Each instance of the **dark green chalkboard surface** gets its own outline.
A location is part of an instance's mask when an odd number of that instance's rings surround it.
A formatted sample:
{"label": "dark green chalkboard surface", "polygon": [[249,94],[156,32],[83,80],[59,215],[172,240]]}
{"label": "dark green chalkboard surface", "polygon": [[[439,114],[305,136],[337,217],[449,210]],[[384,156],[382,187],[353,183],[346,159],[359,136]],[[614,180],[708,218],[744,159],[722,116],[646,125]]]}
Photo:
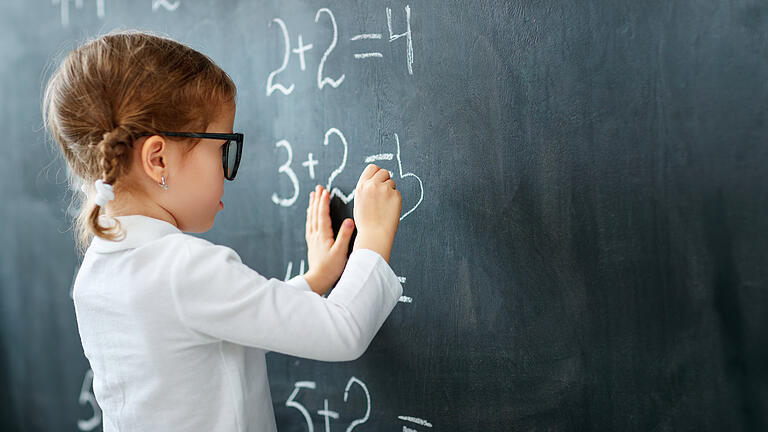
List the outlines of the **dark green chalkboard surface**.
{"label": "dark green chalkboard surface", "polygon": [[390,264],[403,283],[404,295],[360,360],[329,364],[271,353],[267,357],[275,413],[280,431],[569,431],[768,430],[768,4],[764,1],[436,1],[396,1],[12,0],[0,5],[0,348],[0,431],[86,431],[102,429],[69,293],[79,263],[69,225],[72,213],[64,163],[45,140],[40,111],[41,89],[59,58],[83,39],[115,29],[137,28],[164,33],[209,55],[232,76],[240,91],[235,128],[247,137],[237,181],[226,184],[224,208],[206,239],[235,248],[248,265],[268,277],[293,277],[305,266],[304,217],[309,193],[317,183],[334,190],[334,214],[351,213],[350,195],[365,164],[372,162],[391,171],[403,196],[403,213]]}

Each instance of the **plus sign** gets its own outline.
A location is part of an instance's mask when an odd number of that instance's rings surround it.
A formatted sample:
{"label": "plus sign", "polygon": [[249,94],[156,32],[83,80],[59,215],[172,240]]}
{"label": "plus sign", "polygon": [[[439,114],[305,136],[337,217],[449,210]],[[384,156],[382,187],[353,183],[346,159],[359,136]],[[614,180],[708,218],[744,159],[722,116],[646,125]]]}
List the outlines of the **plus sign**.
{"label": "plus sign", "polygon": [[311,180],[315,178],[314,171],[314,166],[318,164],[318,161],[312,159],[313,154],[311,152],[309,153],[308,154],[308,160],[302,163],[302,166],[308,167]]}
{"label": "plus sign", "polygon": [[318,410],[317,414],[324,417],[325,431],[330,431],[329,417],[330,418],[338,419],[339,417],[338,413],[333,411],[328,410],[328,400],[324,398],[324,410]]}
{"label": "plus sign", "polygon": [[313,45],[311,44],[307,45],[303,45],[302,35],[300,33],[298,36],[298,47],[293,49],[292,48],[292,52],[298,54],[300,59],[300,68],[302,71],[305,70],[305,61],[304,52],[308,50],[312,49]]}

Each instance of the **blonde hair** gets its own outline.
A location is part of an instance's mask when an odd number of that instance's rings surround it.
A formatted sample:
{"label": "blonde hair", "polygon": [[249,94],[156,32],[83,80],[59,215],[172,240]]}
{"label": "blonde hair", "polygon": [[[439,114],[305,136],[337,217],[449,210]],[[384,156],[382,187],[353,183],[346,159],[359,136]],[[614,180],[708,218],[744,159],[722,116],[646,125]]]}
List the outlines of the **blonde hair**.
{"label": "blonde hair", "polygon": [[[84,42],[65,57],[49,80],[44,91],[42,106],[44,126],[50,131],[69,167],[68,179],[71,190],[78,190],[83,183],[91,190],[96,179],[112,185],[115,195],[132,187],[120,178],[130,168],[134,138],[141,134],[163,131],[204,131],[227,103],[235,104],[236,88],[230,77],[207,56],[167,37],[143,31],[126,30],[106,34]],[[72,199],[79,201],[79,212],[74,222],[78,252],[82,255],[94,235],[110,240],[119,240],[121,228],[118,220],[112,228],[104,228],[98,223],[102,208],[83,194],[76,193]],[[200,140],[182,138],[185,156]]]}

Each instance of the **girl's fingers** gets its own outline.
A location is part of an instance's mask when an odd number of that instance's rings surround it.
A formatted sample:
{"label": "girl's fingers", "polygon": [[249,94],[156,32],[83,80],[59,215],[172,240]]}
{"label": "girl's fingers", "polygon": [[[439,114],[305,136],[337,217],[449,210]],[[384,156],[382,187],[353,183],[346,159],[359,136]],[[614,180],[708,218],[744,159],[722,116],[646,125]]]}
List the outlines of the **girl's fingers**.
{"label": "girl's fingers", "polygon": [[315,198],[313,208],[313,229],[315,232],[318,228],[318,215],[321,199],[321,195],[322,187],[318,184],[315,189]]}
{"label": "girl's fingers", "polygon": [[314,192],[311,192],[306,215],[306,224],[305,229],[307,234],[308,234],[313,231],[312,230],[312,215],[311,211],[313,203]]}
{"label": "girl's fingers", "polygon": [[362,172],[357,184],[359,185],[360,184],[364,181],[370,178],[372,178],[375,173],[380,169],[377,165],[373,164],[368,164]]}
{"label": "girl's fingers", "polygon": [[315,191],[310,193],[310,198],[307,209],[306,230],[309,234],[322,229],[325,233],[329,233],[332,238],[332,228],[330,218],[330,193],[321,186],[317,184]]}
{"label": "girl's fingers", "polygon": [[327,190],[323,190],[320,201],[320,207],[318,217],[318,229],[322,231],[327,237],[332,238],[333,235],[331,226],[329,204],[330,200],[330,196]]}
{"label": "girl's fingers", "polygon": [[316,190],[312,192],[313,198],[309,209],[308,210],[309,214],[310,226],[311,231],[314,232],[316,226],[315,217],[315,210],[317,198],[317,190],[315,189]]}
{"label": "girl's fingers", "polygon": [[372,177],[373,180],[379,182],[384,182],[389,179],[390,179],[390,174],[388,170],[384,169],[379,169],[381,170],[376,171]]}
{"label": "girl's fingers", "polygon": [[351,218],[346,218],[343,222],[338,232],[336,240],[333,245],[331,249],[337,250],[342,248],[347,249],[354,227],[354,222]]}

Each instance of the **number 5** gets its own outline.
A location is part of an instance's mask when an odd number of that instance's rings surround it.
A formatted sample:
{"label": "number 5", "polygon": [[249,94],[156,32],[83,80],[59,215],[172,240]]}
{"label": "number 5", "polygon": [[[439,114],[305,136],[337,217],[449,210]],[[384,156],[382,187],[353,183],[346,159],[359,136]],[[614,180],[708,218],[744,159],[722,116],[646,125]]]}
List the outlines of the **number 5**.
{"label": "number 5", "polygon": [[305,407],[300,403],[293,400],[297,395],[301,388],[315,389],[316,383],[312,381],[299,381],[294,384],[295,387],[285,404],[286,406],[295,408],[302,414],[306,422],[308,428],[308,432],[313,432],[313,424],[309,413]]}
{"label": "number 5", "polygon": [[93,380],[93,372],[90,368],[85,374],[78,400],[80,405],[89,404],[93,411],[93,415],[90,419],[77,421],[78,429],[82,431],[91,431],[99,425],[101,424],[101,410],[96,401],[95,397],[91,391],[92,382]]}

